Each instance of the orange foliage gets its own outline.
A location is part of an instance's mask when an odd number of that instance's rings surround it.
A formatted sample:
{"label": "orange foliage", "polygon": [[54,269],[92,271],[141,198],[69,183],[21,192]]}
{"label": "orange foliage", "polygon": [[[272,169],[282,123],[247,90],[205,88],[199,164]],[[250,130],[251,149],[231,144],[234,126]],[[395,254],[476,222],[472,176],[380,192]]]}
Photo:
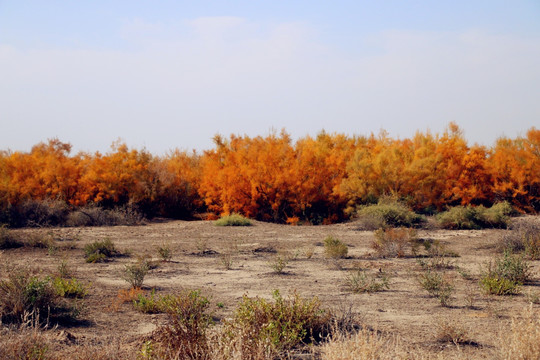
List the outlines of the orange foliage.
{"label": "orange foliage", "polygon": [[490,173],[494,179],[492,187],[497,200],[508,200],[515,206],[524,211],[538,211],[540,208],[540,130],[532,127],[527,133],[526,137],[519,137],[515,139],[502,138],[498,139],[488,162],[488,166]]}
{"label": "orange foliage", "polygon": [[95,153],[70,155],[71,145],[55,139],[35,145],[29,153],[0,151],[0,221],[4,221],[8,210],[27,200],[61,200],[73,207],[95,204],[106,207],[133,205],[148,216],[190,217],[196,212],[205,210],[217,215],[234,212],[262,220],[294,224],[305,222],[328,223],[345,219],[345,209],[353,209],[357,205],[375,201],[383,195],[390,195],[405,201],[417,211],[439,211],[448,206],[490,204],[496,201],[507,200],[520,210],[530,212],[540,210],[540,131],[532,127],[524,137],[499,139],[492,149],[477,145],[469,146],[458,126],[452,123],[442,135],[418,132],[412,139],[392,139],[383,131],[378,136],[356,137],[322,132],[314,138],[308,136],[293,142],[286,132],[272,133],[265,137],[232,136],[228,139],[215,136],[215,148],[200,154],[176,150],[159,158],[144,150],[129,149],[125,144],[115,143],[108,154]]}

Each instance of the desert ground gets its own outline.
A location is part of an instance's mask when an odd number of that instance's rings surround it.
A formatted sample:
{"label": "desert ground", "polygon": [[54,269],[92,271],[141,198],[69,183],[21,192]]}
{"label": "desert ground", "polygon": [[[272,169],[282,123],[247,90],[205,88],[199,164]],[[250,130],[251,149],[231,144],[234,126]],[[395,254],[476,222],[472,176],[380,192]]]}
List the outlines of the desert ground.
{"label": "desert ground", "polygon": [[[278,289],[285,297],[295,292],[306,298],[318,297],[325,308],[340,311],[352,310],[363,325],[394,337],[401,343],[426,357],[489,359],[494,357],[501,340],[509,330],[512,319],[521,316],[530,305],[538,309],[540,305],[531,303],[529,293],[540,293],[540,261],[530,261],[534,281],[523,286],[521,294],[513,296],[487,296],[479,286],[479,277],[483,267],[498,254],[496,244],[506,230],[465,230],[419,229],[417,237],[431,241],[438,241],[456,256],[444,258],[444,273],[454,287],[448,306],[442,306],[437,298],[432,297],[419,285],[418,276],[422,271],[421,258],[408,255],[398,258],[383,258],[376,255],[371,245],[375,232],[362,230],[357,222],[320,226],[289,226],[254,221],[251,227],[218,227],[211,221],[183,221],[159,220],[136,226],[26,229],[11,230],[22,234],[37,233],[55,238],[56,248],[21,248],[4,250],[0,256],[3,266],[21,265],[39,269],[45,274],[54,273],[63,260],[88,290],[78,322],[48,330],[58,336],[57,350],[69,355],[71,350],[82,344],[115,344],[136,350],[164,321],[164,314],[147,315],[135,310],[131,304],[118,302],[119,291],[131,288],[123,278],[124,266],[143,258],[156,260],[157,267],[145,276],[143,289],[149,293],[153,288],[157,294],[173,294],[183,289],[198,289],[209,298],[216,322],[231,316],[242,296],[271,298],[273,290]],[[368,293],[354,293],[347,286],[347,276],[358,268],[373,274],[384,271],[389,277],[389,287],[383,291]],[[124,255],[103,263],[85,263],[83,248],[86,244],[109,238]],[[348,257],[333,261],[325,256],[323,242],[328,235],[338,238],[348,246]],[[456,344],[451,341],[440,341],[440,329],[447,326],[463,329],[466,339]],[[276,256],[287,256],[288,262],[282,273],[277,273],[272,265]],[[168,261],[159,261],[158,247],[170,247],[172,258]],[[299,354],[298,358],[315,358],[312,354]],[[539,221],[540,217],[529,217],[529,221]],[[224,262],[229,261],[230,269],[226,269]]]}

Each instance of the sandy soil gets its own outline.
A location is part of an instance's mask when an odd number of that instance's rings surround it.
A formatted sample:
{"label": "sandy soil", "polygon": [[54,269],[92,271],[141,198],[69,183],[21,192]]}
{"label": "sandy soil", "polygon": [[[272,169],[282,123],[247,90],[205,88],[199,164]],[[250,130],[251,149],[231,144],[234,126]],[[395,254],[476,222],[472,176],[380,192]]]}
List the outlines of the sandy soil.
{"label": "sandy soil", "polygon": [[[244,294],[269,298],[274,288],[286,295],[296,291],[303,297],[317,296],[327,308],[341,309],[351,306],[370,327],[399,336],[403,342],[419,348],[427,354],[464,355],[469,358],[490,358],[498,342],[500,332],[508,327],[511,317],[522,312],[528,305],[526,294],[530,289],[538,293],[540,282],[524,286],[523,295],[508,297],[491,297],[483,294],[478,285],[478,277],[482,266],[496,255],[495,245],[504,230],[457,231],[441,230],[419,230],[419,237],[438,241],[460,256],[448,259],[455,267],[444,271],[453,281],[456,289],[449,307],[442,307],[436,298],[432,298],[418,285],[417,274],[422,270],[416,257],[383,259],[375,257],[370,244],[374,238],[373,231],[359,231],[355,222],[325,226],[288,226],[257,222],[252,227],[218,227],[207,221],[164,221],[129,227],[66,228],[15,230],[19,232],[41,232],[51,234],[61,244],[71,244],[74,248],[55,250],[23,248],[5,251],[0,257],[4,264],[25,264],[40,268],[46,273],[54,273],[62,260],[67,261],[75,276],[89,286],[80,324],[62,330],[69,332],[79,342],[98,342],[116,336],[137,344],[164,321],[163,315],[145,315],[134,310],[130,304],[115,306],[119,290],[129,288],[122,275],[125,264],[134,263],[140,255],[158,259],[157,246],[166,245],[172,249],[172,261],[162,263],[146,276],[144,286],[161,294],[173,294],[183,288],[199,289],[211,299],[217,320],[229,316]],[[345,280],[350,271],[359,268],[374,272],[384,270],[391,276],[389,289],[383,292],[356,294],[347,289]],[[109,238],[120,251],[129,254],[106,263],[85,264],[82,248],[85,244]],[[459,346],[438,342],[436,336],[438,325],[452,320],[468,331],[470,343]],[[349,257],[338,262],[325,259],[323,241],[329,235],[339,238],[349,246]],[[288,263],[283,274],[276,274],[270,265],[275,254],[272,249],[297,258]],[[232,252],[232,268],[226,271],[219,256]],[[540,273],[540,261],[530,262],[537,280]],[[468,280],[463,277],[457,267],[471,274],[473,279]],[[311,259],[305,255],[313,250]]]}

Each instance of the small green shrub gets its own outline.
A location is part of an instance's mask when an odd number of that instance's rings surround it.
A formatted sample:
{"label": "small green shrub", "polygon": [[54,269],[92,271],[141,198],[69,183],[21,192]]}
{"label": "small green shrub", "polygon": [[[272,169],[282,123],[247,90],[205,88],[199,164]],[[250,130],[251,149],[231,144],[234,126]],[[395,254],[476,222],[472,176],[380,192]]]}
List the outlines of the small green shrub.
{"label": "small green shrub", "polygon": [[245,353],[255,353],[247,348],[255,349],[268,346],[277,352],[293,348],[301,343],[308,343],[325,335],[330,325],[331,317],[330,313],[321,309],[321,304],[318,298],[305,299],[295,293],[288,299],[284,299],[276,289],[273,294],[273,302],[258,298],[251,298],[244,296],[241,303],[237,307],[231,320],[227,320],[224,325],[224,333],[232,342],[234,338],[242,344]]}
{"label": "small green shrub", "polygon": [[53,280],[53,285],[57,294],[62,297],[77,298],[83,298],[87,295],[87,290],[85,286],[79,282],[76,278],[66,279],[58,277]]}
{"label": "small green shrub", "polygon": [[380,228],[399,227],[420,227],[425,221],[424,217],[413,212],[412,210],[402,203],[394,200],[390,200],[383,198],[375,205],[361,206],[357,212],[357,216],[364,222],[365,227],[369,230],[375,230]]}
{"label": "small green shrub", "polygon": [[172,257],[172,251],[170,245],[166,244],[164,244],[162,245],[157,247],[157,251],[162,260],[166,262],[170,261]]}
{"label": "small green shrub", "polygon": [[484,276],[480,281],[482,287],[486,293],[496,295],[502,296],[507,295],[515,295],[520,293],[521,287],[519,283],[510,280],[505,278],[501,278],[488,276]]}
{"label": "small green shrub", "polygon": [[251,220],[241,215],[236,213],[231,213],[233,214],[223,216],[219,219],[215,221],[215,225],[220,226],[251,226],[252,224]]}
{"label": "small green shrub", "polygon": [[509,251],[505,251],[503,255],[488,263],[481,277],[480,282],[481,286],[487,293],[497,295],[510,295],[519,293],[520,287],[531,279],[530,267],[521,255],[512,255]]}
{"label": "small green shrub", "polygon": [[474,207],[470,206],[465,207],[463,206],[457,206],[451,208],[448,210],[437,215],[437,219],[441,227],[448,229],[479,229],[480,227],[477,220],[477,212]]}
{"label": "small green shrub", "polygon": [[225,270],[229,270],[232,269],[233,264],[234,260],[233,254],[230,252],[226,252],[219,254],[219,261]]}
{"label": "small green shrub", "polygon": [[287,266],[289,261],[288,257],[282,254],[278,254],[272,258],[273,259],[269,261],[269,265],[272,269],[274,273],[278,274],[282,274]]}
{"label": "small green shrub", "polygon": [[155,289],[153,289],[149,295],[139,294],[137,298],[133,301],[133,305],[135,309],[143,313],[152,314],[160,313],[164,312],[166,300],[162,297],[157,297],[155,294]]}
{"label": "small green shrub", "polygon": [[459,206],[453,207],[437,215],[437,219],[441,227],[448,229],[454,229],[458,230],[465,229],[496,228],[505,228],[509,226],[510,216],[513,212],[512,208],[507,202],[495,203],[491,208],[486,208],[483,206],[474,207],[469,205],[467,206]]}
{"label": "small green shrub", "polygon": [[454,290],[454,287],[451,282],[443,277],[441,273],[427,269],[418,276],[418,281],[422,288],[426,290],[430,295],[430,296],[438,298],[442,306],[448,306],[452,294]]}
{"label": "small green shrub", "polygon": [[331,236],[324,239],[324,251],[327,258],[336,259],[340,259],[346,257],[348,253],[348,249],[347,245],[340,240]]}
{"label": "small green shrub", "polygon": [[145,259],[134,264],[129,265],[125,265],[123,279],[130,284],[132,288],[141,288],[143,284],[145,276],[147,275],[150,269],[149,263]]}
{"label": "small green shrub", "polygon": [[389,278],[387,274],[383,272],[373,275],[368,275],[365,271],[361,270],[356,271],[352,272],[347,276],[346,281],[347,286],[352,292],[357,293],[369,293],[382,291],[385,289],[389,289]]}
{"label": "small green shrub", "polygon": [[483,227],[496,228],[507,228],[510,224],[510,216],[516,212],[512,207],[508,201],[504,201],[496,203],[489,208],[485,208],[479,207],[480,217]]}
{"label": "small green shrub", "polygon": [[110,258],[118,255],[119,253],[116,249],[114,243],[110,239],[106,239],[102,241],[98,241],[88,244],[84,247],[85,257],[87,263],[91,263],[102,262]]}

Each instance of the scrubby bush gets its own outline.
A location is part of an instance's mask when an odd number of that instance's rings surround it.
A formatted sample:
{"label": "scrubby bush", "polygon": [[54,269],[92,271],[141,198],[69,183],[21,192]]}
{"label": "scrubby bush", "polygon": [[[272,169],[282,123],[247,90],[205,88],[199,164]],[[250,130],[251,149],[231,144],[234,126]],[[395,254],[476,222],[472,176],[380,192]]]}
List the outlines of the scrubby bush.
{"label": "scrubby bush", "polygon": [[375,239],[372,241],[371,246],[379,256],[386,257],[405,257],[407,248],[412,250],[415,245],[417,237],[416,230],[408,228],[389,228],[387,229],[379,229],[374,232]]}
{"label": "scrubby bush", "polygon": [[428,292],[430,296],[435,297],[439,300],[442,306],[447,306],[451,298],[454,288],[453,284],[447,279],[439,272],[433,271],[427,269],[420,274],[417,279],[422,288]]}
{"label": "scrubby bush", "polygon": [[362,270],[357,270],[349,274],[346,279],[346,284],[349,289],[350,290],[355,293],[369,293],[382,291],[389,288],[389,278],[387,274],[383,272],[380,272],[376,274],[369,274]]}
{"label": "scrubby bush", "polygon": [[71,317],[75,316],[73,309],[66,304],[62,303],[53,285],[50,277],[39,277],[26,268],[14,268],[9,269],[7,279],[0,281],[0,322],[9,323],[24,323],[30,315],[44,322],[56,316],[66,316]]}
{"label": "scrubby bush", "polygon": [[424,217],[415,213],[403,203],[393,200],[382,198],[378,204],[365,206],[359,208],[357,215],[364,224],[364,227],[369,230],[375,230],[380,228],[397,227],[417,227],[426,221]]}
{"label": "scrubby bush", "polygon": [[490,208],[479,207],[480,216],[483,227],[496,228],[507,228],[510,224],[510,218],[515,212],[515,211],[508,201],[504,201],[493,204]]}
{"label": "scrubby bush", "polygon": [[268,263],[269,265],[275,274],[282,274],[287,265],[288,265],[289,259],[290,258],[283,254],[276,254]]}
{"label": "scrubby bush", "polygon": [[502,256],[497,258],[493,261],[489,262],[483,272],[480,282],[482,287],[487,293],[497,295],[511,295],[519,293],[520,287],[531,279],[530,267],[521,255],[513,255],[507,250]]}
{"label": "scrubby bush", "polygon": [[507,202],[495,203],[491,208],[486,208],[482,206],[474,207],[470,205],[466,206],[459,206],[453,207],[437,215],[437,219],[441,227],[448,229],[454,229],[458,230],[467,229],[494,228],[505,228],[509,226],[510,216],[513,212],[512,208]]}
{"label": "scrubby bush", "polygon": [[304,299],[295,293],[288,299],[284,299],[276,289],[273,294],[273,302],[258,298],[251,298],[244,296],[234,313],[233,318],[225,322],[224,326],[225,336],[232,342],[240,342],[243,354],[251,354],[256,353],[256,349],[266,348],[266,352],[275,353],[293,348],[301,343],[308,343],[319,338],[327,333],[331,322],[331,314],[321,309],[321,304],[318,298]]}
{"label": "scrubby bush", "polygon": [[133,206],[128,205],[109,209],[104,208],[94,205],[90,205],[84,207],[78,208],[72,211],[67,215],[65,223],[66,226],[74,227],[91,226],[107,226],[130,225],[136,225],[141,223],[143,219],[143,215]]}
{"label": "scrubby bush", "polygon": [[508,231],[502,237],[498,247],[502,251],[508,251],[512,253],[521,253],[528,258],[532,260],[540,260],[540,223],[529,221],[523,221],[515,225]]}
{"label": "scrubby bush", "polygon": [[69,207],[65,202],[58,200],[53,200],[49,199],[41,200],[28,199],[16,205],[11,207],[9,220],[12,227],[35,227],[58,226],[64,224],[69,211]]}
{"label": "scrubby bush", "polygon": [[437,219],[439,223],[443,228],[450,229],[476,229],[480,228],[477,219],[477,212],[474,207],[470,206],[457,206],[451,208],[448,210],[437,215]]}
{"label": "scrubby bush", "polygon": [[168,316],[169,324],[158,329],[155,336],[160,348],[160,352],[163,358],[188,359],[209,359],[209,347],[207,331],[212,322],[212,317],[208,310],[210,301],[197,290],[186,290],[179,295],[169,297],[163,302],[164,309]]}
{"label": "scrubby bush", "polygon": [[134,264],[125,265],[123,279],[130,284],[132,288],[141,288],[143,284],[145,276],[147,275],[150,269],[149,263],[145,260],[142,260]]}
{"label": "scrubby bush", "polygon": [[169,244],[161,244],[163,245],[157,247],[157,252],[158,254],[164,262],[167,262],[171,260],[172,256],[172,250]]}
{"label": "scrubby bush", "polygon": [[221,218],[215,221],[215,225],[220,226],[251,226],[252,224],[251,220],[245,217],[240,214],[234,213],[231,214],[222,216]]}
{"label": "scrubby bush", "polygon": [[88,263],[93,263],[106,261],[107,259],[118,255],[119,253],[116,248],[113,242],[109,238],[101,241],[97,241],[86,245],[84,249],[86,261]]}
{"label": "scrubby bush", "polygon": [[435,337],[438,342],[447,343],[452,343],[457,346],[471,342],[469,335],[469,331],[464,325],[459,322],[455,319],[440,319],[435,323],[436,330]]}
{"label": "scrubby bush", "polygon": [[75,278],[65,279],[61,277],[58,277],[53,280],[53,285],[56,292],[59,296],[63,297],[80,298],[84,298],[87,293],[86,287]]}
{"label": "scrubby bush", "polygon": [[324,251],[327,258],[336,259],[340,259],[346,257],[348,253],[348,249],[347,245],[340,240],[331,236],[329,236],[324,239]]}
{"label": "scrubby bush", "polygon": [[133,305],[135,309],[143,313],[151,314],[162,313],[165,309],[165,305],[166,301],[163,300],[163,297],[156,296],[154,288],[149,295],[142,294],[138,294],[137,298],[133,301]]}

